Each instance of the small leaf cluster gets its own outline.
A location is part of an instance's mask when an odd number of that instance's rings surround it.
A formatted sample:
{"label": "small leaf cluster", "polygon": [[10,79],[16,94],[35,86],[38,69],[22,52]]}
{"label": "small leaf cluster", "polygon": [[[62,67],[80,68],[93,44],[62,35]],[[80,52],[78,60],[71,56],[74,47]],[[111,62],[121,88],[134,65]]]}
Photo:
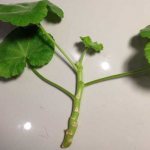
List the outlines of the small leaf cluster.
{"label": "small leaf cluster", "polygon": [[91,36],[87,36],[83,37],[80,37],[80,38],[84,45],[86,50],[89,51],[91,51],[95,53],[99,53],[102,49],[103,51],[103,45],[102,44],[97,42],[93,42],[91,38],[89,37]]}

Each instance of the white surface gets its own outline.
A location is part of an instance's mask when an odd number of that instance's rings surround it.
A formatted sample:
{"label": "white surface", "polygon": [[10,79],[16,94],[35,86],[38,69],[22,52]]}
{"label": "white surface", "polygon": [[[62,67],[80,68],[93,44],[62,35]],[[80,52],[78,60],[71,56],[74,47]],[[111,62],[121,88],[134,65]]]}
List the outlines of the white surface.
{"label": "white surface", "polygon": [[[105,47],[104,51],[100,54],[93,56],[88,56],[84,64],[85,68],[85,81],[124,71],[126,71],[129,66],[140,62],[140,58],[137,58],[139,51],[134,48],[130,43],[131,39],[140,31],[138,30],[149,24],[150,14],[150,0],[89,0],[52,0],[63,9],[65,13],[65,17],[60,24],[54,25],[43,22],[47,30],[52,33],[58,42],[68,53],[75,61],[80,56],[74,44],[79,41],[79,36],[89,35],[95,40],[103,41]],[[127,78],[106,82],[89,87],[85,91],[81,108],[81,112],[78,130],[76,134],[72,145],[69,150],[122,150],[149,150],[150,144],[150,81],[148,76],[136,78]],[[63,130],[67,128],[67,123],[71,110],[71,100],[67,97],[57,90],[38,79],[31,71],[26,69],[23,75],[16,80],[7,82],[0,82],[0,150],[58,150],[63,138]],[[75,80],[73,74],[58,57],[55,57],[51,63],[39,71],[44,74],[49,78],[64,86],[74,92],[74,86]],[[0,24],[0,35],[1,37],[10,31],[10,27],[5,24]],[[0,3],[12,2],[12,0],[0,0]],[[13,2],[24,2],[21,0],[13,0]]]}

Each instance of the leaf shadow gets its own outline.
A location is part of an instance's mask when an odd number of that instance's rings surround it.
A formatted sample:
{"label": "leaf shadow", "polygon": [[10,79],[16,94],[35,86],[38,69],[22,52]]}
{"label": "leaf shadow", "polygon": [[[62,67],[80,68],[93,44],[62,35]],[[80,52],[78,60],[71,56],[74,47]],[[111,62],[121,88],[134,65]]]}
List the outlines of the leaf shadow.
{"label": "leaf shadow", "polygon": [[6,23],[0,21],[0,40],[1,40],[11,31],[16,27],[10,24]]}
{"label": "leaf shadow", "polygon": [[[127,60],[124,66],[127,71],[130,71],[141,67],[145,65],[148,65],[147,61],[144,55],[144,48],[148,40],[140,37],[139,33],[138,35],[136,35],[131,38],[129,42],[129,46],[133,49],[135,53]],[[132,76],[130,77],[135,83],[141,87],[146,89],[150,89],[150,72],[146,72],[148,73],[144,73],[140,75]]]}
{"label": "leaf shadow", "polygon": [[[84,51],[85,47],[83,43],[81,42],[77,42],[73,45],[77,48],[77,50],[80,54]],[[91,56],[95,55],[95,52],[91,50],[89,50],[88,49],[87,54]]]}
{"label": "leaf shadow", "polygon": [[50,11],[49,12],[45,19],[48,23],[56,24],[61,22],[61,18],[60,18],[54,13]]}
{"label": "leaf shadow", "polygon": [[11,78],[8,78],[8,79],[0,77],[0,82],[5,84],[6,83],[10,82],[11,81],[17,80],[22,74],[19,75]]}

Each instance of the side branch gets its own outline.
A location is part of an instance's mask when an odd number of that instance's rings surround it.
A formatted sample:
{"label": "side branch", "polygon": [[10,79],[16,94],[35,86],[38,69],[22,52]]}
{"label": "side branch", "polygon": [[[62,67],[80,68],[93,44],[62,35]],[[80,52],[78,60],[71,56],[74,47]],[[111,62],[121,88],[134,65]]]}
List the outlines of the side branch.
{"label": "side branch", "polygon": [[32,68],[31,69],[35,75],[45,82],[56,88],[68,96],[72,99],[74,99],[75,96],[70,92],[61,86],[47,79],[36,70]]}
{"label": "side branch", "polygon": [[98,79],[85,83],[85,87],[96,84],[102,82],[109,80],[116,79],[129,76],[132,76],[143,73],[150,71],[150,66],[141,68],[131,71],[118,74],[109,76],[107,77],[102,78]]}

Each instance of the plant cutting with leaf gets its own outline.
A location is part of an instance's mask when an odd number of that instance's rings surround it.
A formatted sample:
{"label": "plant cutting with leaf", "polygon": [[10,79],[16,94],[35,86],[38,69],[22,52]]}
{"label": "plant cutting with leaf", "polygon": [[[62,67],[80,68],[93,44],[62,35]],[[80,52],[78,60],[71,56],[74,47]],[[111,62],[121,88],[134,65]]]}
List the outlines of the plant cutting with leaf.
{"label": "plant cutting with leaf", "polygon": [[[90,36],[86,36],[80,37],[81,41],[84,46],[84,50],[83,50],[79,60],[75,62],[69,57],[65,50],[62,49],[57,43],[54,37],[44,29],[44,27],[39,23],[47,17],[51,17],[50,13],[54,15],[61,20],[64,16],[62,9],[47,0],[42,0],[35,2],[28,3],[8,4],[0,4],[0,20],[9,23],[17,27],[12,32],[8,34],[4,40],[0,44],[0,77],[7,79],[17,77],[23,73],[25,67],[28,66],[33,72],[36,76],[45,82],[56,88],[71,98],[72,102],[72,112],[68,122],[68,127],[65,131],[64,139],[61,145],[62,148],[66,148],[70,146],[73,140],[78,124],[78,119],[80,110],[80,106],[84,89],[89,86],[94,84],[113,79],[140,74],[150,71],[150,66],[148,65],[136,69],[131,71],[113,75],[91,81],[87,82],[84,82],[84,76],[83,71],[84,67],[83,65],[83,61],[87,53],[91,52],[94,53],[100,53],[103,49],[103,45],[98,42],[93,42]],[[59,51],[70,66],[76,75],[76,89],[75,93],[72,93],[68,90],[56,83],[46,78],[40,73],[37,70],[50,62],[56,51]],[[140,33],[141,37],[150,39],[150,26],[148,26],[141,30]],[[150,42],[148,42],[145,47],[145,56],[150,64]]]}

